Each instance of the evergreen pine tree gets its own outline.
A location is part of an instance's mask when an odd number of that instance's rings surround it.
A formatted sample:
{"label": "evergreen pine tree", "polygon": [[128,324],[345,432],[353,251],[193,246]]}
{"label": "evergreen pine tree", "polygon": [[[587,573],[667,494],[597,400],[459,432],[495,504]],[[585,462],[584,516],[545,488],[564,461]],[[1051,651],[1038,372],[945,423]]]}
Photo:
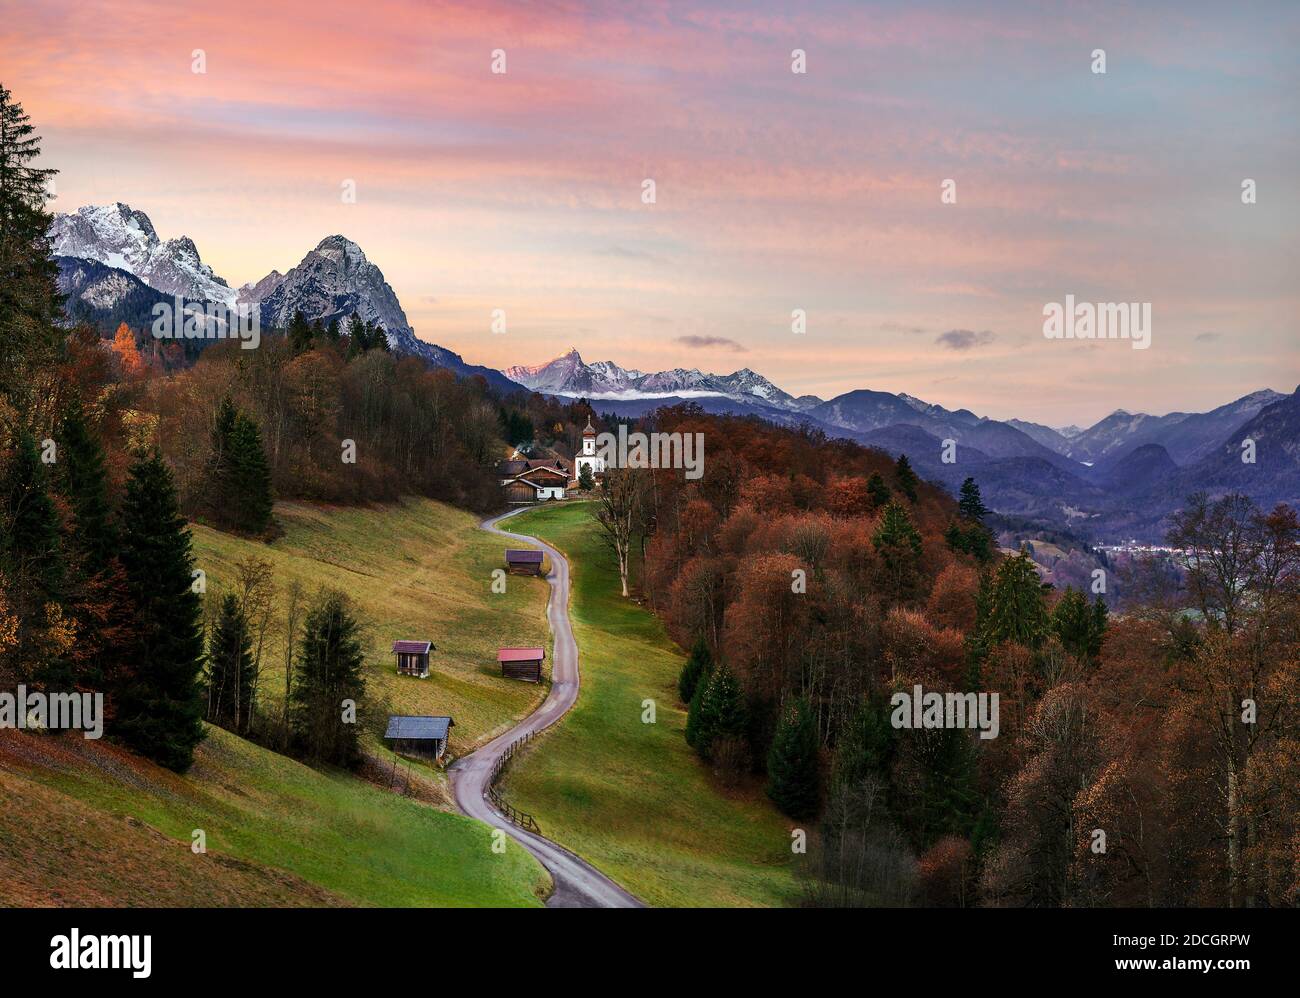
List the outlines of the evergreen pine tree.
{"label": "evergreen pine tree", "polygon": [[1005,558],[997,568],[989,591],[987,617],[984,627],[984,640],[990,648],[1006,640],[1031,648],[1037,648],[1050,629],[1050,620],[1045,603],[1043,588],[1036,567],[1023,548],[1016,558]]}
{"label": "evergreen pine tree", "polygon": [[704,689],[699,709],[694,747],[702,757],[708,759],[715,741],[725,736],[743,737],[747,729],[747,714],[740,685],[724,663],[715,669]]}
{"label": "evergreen pine tree", "polygon": [[869,477],[867,483],[867,490],[873,509],[878,509],[883,507],[890,501],[891,493],[882,476],[877,472],[873,472]]}
{"label": "evergreen pine tree", "polygon": [[239,411],[228,396],[219,404],[213,431],[205,481],[207,514],[218,527],[260,535],[269,527],[273,503],[270,468],[257,424],[250,416]]}
{"label": "evergreen pine tree", "polygon": [[1052,612],[1051,627],[1067,652],[1078,657],[1087,657],[1091,648],[1094,625],[1094,612],[1083,593],[1072,587],[1067,588]]}
{"label": "evergreen pine tree", "polygon": [[64,582],[64,565],[58,516],[49,492],[48,478],[33,437],[24,430],[20,430],[2,482],[4,505],[4,531],[0,538],[0,555],[11,578],[21,580],[36,598],[44,602],[56,602],[62,597]]}
{"label": "evergreen pine tree", "polygon": [[40,139],[20,103],[15,102],[10,91],[0,85],[0,399],[7,399],[17,413],[31,413],[34,394],[59,355],[65,336],[58,324],[63,300],[57,289],[58,271],[49,251],[48,233],[53,217],[45,210],[49,182],[57,171],[30,165],[40,157]]}
{"label": "evergreen pine tree", "polygon": [[350,359],[366,352],[369,348],[368,334],[364,323],[358,314],[354,313],[349,316],[347,326],[348,343],[347,356]]}
{"label": "evergreen pine tree", "polygon": [[99,573],[107,568],[117,549],[117,535],[110,506],[104,449],[89,428],[79,396],[74,396],[63,417],[58,466],[63,494],[67,497],[73,514],[72,539],[81,572],[88,574]]}
{"label": "evergreen pine tree", "polygon": [[[593,491],[597,485],[590,464],[584,463],[579,474],[579,487],[584,491]],[[689,701],[689,697],[683,699]]]}
{"label": "evergreen pine tree", "polygon": [[34,439],[24,430],[19,430],[0,483],[0,569],[8,583],[8,598],[17,628],[15,649],[10,655],[16,680],[23,681],[40,680],[58,684],[64,677],[63,646],[56,635],[61,624],[60,601],[64,598],[66,576],[58,513],[49,493],[47,476]]}
{"label": "evergreen pine tree", "polygon": [[901,492],[913,503],[917,502],[919,480],[911,466],[906,454],[900,454],[896,464],[895,473],[896,482]]}
{"label": "evergreen pine tree", "polygon": [[707,669],[698,679],[688,704],[687,718],[685,728],[685,740],[689,746],[696,747],[699,737],[700,723],[705,691],[711,676],[711,669]]}
{"label": "evergreen pine tree", "polygon": [[180,511],[171,472],[157,451],[141,457],[131,466],[120,516],[121,558],[130,597],[138,612],[138,630],[133,647],[134,672],[118,692],[116,733],[133,749],[175,771],[184,772],[192,762],[193,751],[202,737],[203,696],[200,682],[203,652],[200,600],[192,588],[191,537]]}
{"label": "evergreen pine tree", "polygon": [[135,609],[128,595],[124,573],[117,556],[119,537],[111,506],[103,446],[89,426],[79,397],[74,396],[62,418],[58,467],[60,488],[72,513],[68,543],[70,578],[65,605],[76,628],[77,642],[67,662],[68,672],[59,678],[58,686],[100,690],[117,682],[130,668],[131,644],[136,622]]}
{"label": "evergreen pine tree", "polygon": [[367,337],[371,348],[379,350],[386,353],[391,352],[391,349],[386,332],[383,328],[372,322],[367,322]]}
{"label": "evergreen pine tree", "polygon": [[681,670],[678,683],[679,696],[683,703],[690,704],[701,678],[707,676],[712,667],[712,658],[707,644],[701,635],[695,642],[688,658]]}
{"label": "evergreen pine tree", "polygon": [[1108,608],[1098,593],[1093,606],[1093,625],[1088,648],[1088,654],[1094,661],[1100,658],[1102,648],[1108,624]]}
{"label": "evergreen pine tree", "polygon": [[366,694],[363,673],[364,660],[358,635],[358,628],[346,596],[339,591],[324,592],[308,613],[300,646],[291,698],[291,723],[296,742],[309,761],[354,767],[361,759],[358,732],[358,720],[355,715],[349,721],[344,701],[352,701],[354,712]]}
{"label": "evergreen pine tree", "polygon": [[333,343],[338,343],[342,336],[338,315],[331,318],[325,329],[325,337],[328,342]]}
{"label": "evergreen pine tree", "polygon": [[235,488],[233,500],[234,524],[237,529],[254,534],[262,534],[270,526],[273,502],[270,468],[258,426],[252,418],[242,413],[236,419],[231,433],[229,450],[232,482]]}
{"label": "evergreen pine tree", "polygon": [[979,488],[973,477],[967,477],[960,487],[959,510],[961,516],[970,521],[982,523],[989,510],[984,506]]}
{"label": "evergreen pine tree", "polygon": [[873,544],[880,559],[883,585],[891,602],[903,602],[915,598],[919,592],[922,539],[912,522],[906,507],[892,499],[885,507],[879,524],[873,536]]}
{"label": "evergreen pine tree", "polygon": [[237,494],[230,451],[238,414],[232,399],[227,395],[218,404],[210,439],[210,449],[204,476],[205,512],[219,526],[226,525]]}
{"label": "evergreen pine tree", "polygon": [[836,749],[833,777],[836,784],[849,786],[858,784],[871,775],[887,777],[894,750],[894,730],[890,724],[888,707],[873,699],[866,699],[849,720],[840,736]]}
{"label": "evergreen pine tree", "polygon": [[301,310],[296,310],[291,320],[288,331],[288,336],[291,347],[296,355],[312,348],[313,330]]}
{"label": "evergreen pine tree", "polygon": [[815,816],[819,805],[820,781],[817,732],[811,710],[805,698],[792,702],[783,714],[774,736],[768,758],[768,795],[782,812],[792,818],[803,819]]}
{"label": "evergreen pine tree", "polygon": [[232,592],[223,598],[219,616],[211,635],[208,655],[207,718],[210,722],[241,734],[247,732],[252,716],[254,691],[254,666],[251,650],[251,642],[246,619],[237,597]]}

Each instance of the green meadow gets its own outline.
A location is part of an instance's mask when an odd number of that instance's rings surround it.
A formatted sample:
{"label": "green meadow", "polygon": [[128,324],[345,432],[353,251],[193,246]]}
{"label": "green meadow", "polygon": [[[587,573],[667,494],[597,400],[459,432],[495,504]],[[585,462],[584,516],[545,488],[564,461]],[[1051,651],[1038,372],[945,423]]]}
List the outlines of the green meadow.
{"label": "green meadow", "polygon": [[[616,566],[591,519],[588,504],[570,503],[539,508],[514,518],[510,529],[538,536],[569,556],[573,586],[571,614],[580,651],[581,692],[576,708],[514,762],[503,787],[511,803],[536,815],[546,835],[581,855],[649,904],[671,906],[779,906],[792,901],[791,826],[759,792],[725,792],[714,780],[684,741],[685,709],[677,702],[676,681],[684,657],[651,613],[620,597]],[[644,700],[655,701],[655,724],[642,723]]]}

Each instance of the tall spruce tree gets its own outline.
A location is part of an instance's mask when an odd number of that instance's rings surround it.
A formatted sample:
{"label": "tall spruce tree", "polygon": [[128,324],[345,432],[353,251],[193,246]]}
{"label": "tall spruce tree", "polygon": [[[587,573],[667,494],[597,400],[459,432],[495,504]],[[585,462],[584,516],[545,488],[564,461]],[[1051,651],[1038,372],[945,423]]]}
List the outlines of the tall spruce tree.
{"label": "tall spruce tree", "polygon": [[95,574],[106,569],[116,553],[118,539],[110,503],[104,449],[90,428],[79,396],[73,396],[64,414],[57,467],[61,477],[62,491],[69,501],[73,516],[72,529],[72,545],[78,558],[78,568],[82,573]]}
{"label": "tall spruce tree", "polygon": [[183,773],[192,763],[193,751],[202,738],[203,696],[201,685],[203,639],[199,596],[194,592],[190,534],[178,505],[172,474],[157,451],[137,459],[130,469],[120,516],[121,558],[129,594],[139,613],[133,649],[134,670],[118,692],[116,732],[131,748],[171,769]]}
{"label": "tall spruce tree", "polygon": [[349,316],[347,326],[348,345],[346,355],[350,359],[366,352],[370,347],[368,332],[365,324],[359,315],[354,312]]}
{"label": "tall spruce tree", "polygon": [[30,119],[8,89],[0,85],[0,399],[8,399],[17,413],[29,416],[38,408],[34,404],[39,385],[48,378],[65,338],[58,324],[63,300],[57,289],[57,268],[49,252],[48,233],[52,220],[45,208],[48,198],[48,184],[57,171],[33,165],[41,151],[40,139]]}
{"label": "tall spruce tree", "polygon": [[889,707],[878,699],[865,699],[845,725],[836,747],[833,780],[837,785],[855,786],[871,775],[887,779],[894,752],[894,730],[889,721]]}
{"label": "tall spruce tree", "polygon": [[235,488],[232,505],[234,525],[237,529],[254,534],[261,534],[270,526],[273,504],[270,467],[259,428],[254,420],[246,414],[240,412],[233,427],[229,444],[231,475]]}
{"label": "tall spruce tree", "polygon": [[873,510],[882,508],[890,501],[891,493],[879,472],[873,472],[868,479],[866,488]]}
{"label": "tall spruce tree", "polygon": [[66,573],[59,518],[49,491],[48,477],[33,437],[19,428],[0,483],[0,568],[8,581],[8,599],[17,622],[16,645],[10,657],[17,681],[41,680],[57,684],[63,680],[62,650],[56,637],[61,615],[59,605],[65,594]]}
{"label": "tall spruce tree", "polygon": [[816,816],[820,797],[820,780],[817,731],[810,707],[803,697],[791,703],[783,713],[774,736],[768,758],[768,795],[782,812],[796,820]]}
{"label": "tall spruce tree", "polygon": [[[361,758],[358,733],[360,705],[365,693],[363,670],[364,658],[358,636],[358,626],[346,596],[342,592],[328,591],[320,595],[306,617],[291,697],[291,723],[296,743],[310,761],[349,767],[358,764]],[[353,704],[350,720],[346,700]]]}
{"label": "tall spruce tree", "polygon": [[1090,605],[1082,592],[1072,587],[1068,587],[1051,614],[1051,627],[1065,649],[1075,656],[1095,661],[1099,658],[1106,625],[1106,615],[1105,606],[1098,597],[1096,604]]}
{"label": "tall spruce tree", "polygon": [[892,499],[885,507],[872,540],[881,564],[881,582],[891,603],[905,602],[918,597],[920,586],[920,560],[922,552],[922,537],[913,524],[906,506]]}
{"label": "tall spruce tree", "polygon": [[911,502],[916,503],[918,496],[918,489],[919,479],[912,468],[909,460],[905,454],[900,454],[895,467],[895,479],[899,489],[907,498]]}
{"label": "tall spruce tree", "polygon": [[701,718],[701,712],[704,700],[704,694],[711,676],[711,669],[704,672],[698,679],[688,704],[688,708],[684,734],[685,740],[689,746],[696,747],[698,740]]}
{"label": "tall spruce tree", "polygon": [[104,449],[87,419],[79,397],[74,395],[67,407],[61,426],[58,468],[59,486],[72,513],[68,538],[70,574],[66,605],[77,629],[77,642],[68,663],[71,672],[63,679],[66,684],[101,690],[115,683],[131,669],[131,640],[136,624],[135,607],[128,595],[125,575],[117,556],[119,536],[111,505]]}
{"label": "tall spruce tree", "polygon": [[983,639],[988,648],[1007,641],[1036,649],[1049,631],[1050,620],[1046,607],[1043,587],[1037,569],[1024,548],[1017,557],[1004,559],[996,569],[989,592]]}
{"label": "tall spruce tree", "polygon": [[713,745],[718,739],[729,736],[742,737],[747,733],[748,719],[743,694],[739,683],[726,665],[722,664],[714,670],[704,688],[700,704],[694,746],[699,754],[706,759],[711,757]]}
{"label": "tall spruce tree", "polygon": [[313,329],[301,310],[296,310],[291,319],[288,330],[288,337],[292,351],[296,354],[312,349]]}
{"label": "tall spruce tree", "polygon": [[270,525],[273,502],[270,468],[259,428],[252,418],[238,409],[227,396],[219,404],[213,428],[205,481],[207,514],[218,527],[254,534],[263,533]]}
{"label": "tall spruce tree", "polygon": [[254,682],[255,674],[249,630],[245,616],[235,593],[224,595],[218,617],[210,638],[207,667],[207,720],[242,735],[249,730],[254,706]]}
{"label": "tall spruce tree", "polygon": [[683,703],[689,704],[694,696],[695,690],[702,678],[707,676],[712,666],[712,657],[707,644],[702,636],[696,639],[689,656],[679,675],[678,688],[679,696]]}
{"label": "tall spruce tree", "polygon": [[983,504],[980,490],[978,485],[973,477],[967,477],[962,483],[959,493],[959,513],[965,519],[981,523],[990,511]]}

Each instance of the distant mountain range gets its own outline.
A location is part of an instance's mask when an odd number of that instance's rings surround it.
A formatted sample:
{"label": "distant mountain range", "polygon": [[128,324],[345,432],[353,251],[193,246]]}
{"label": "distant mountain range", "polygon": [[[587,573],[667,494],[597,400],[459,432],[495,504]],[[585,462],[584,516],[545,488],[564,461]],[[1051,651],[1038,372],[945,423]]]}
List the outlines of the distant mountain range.
{"label": "distant mountain range", "polygon": [[[624,368],[610,360],[588,364],[573,349],[546,364],[506,368],[506,376],[530,389],[559,397],[586,398],[597,410],[619,416],[637,416],[663,406],[691,402],[709,412],[755,415],[780,425],[813,427],[831,437],[848,438],[896,455],[904,452],[922,475],[955,490],[967,475],[977,478],[988,505],[999,512],[1070,528],[1087,537],[1156,539],[1164,533],[1167,517],[1193,490],[1241,490],[1269,508],[1277,502],[1300,503],[1300,397],[1262,389],[1205,413],[1174,413],[1158,417],[1118,410],[1089,428],[1052,428],[1024,420],[991,420],[964,409],[950,410],[910,395],[860,389],[824,401],[814,396],[794,397],[749,368],[725,375],[681,368],[653,373]],[[1243,439],[1256,440],[1256,464],[1241,462]],[[944,463],[945,441],[955,441],[955,463]]]}
{"label": "distant mountain range", "polygon": [[[464,376],[481,376],[500,394],[529,390],[563,398],[586,398],[601,412],[633,417],[666,405],[689,401],[710,412],[754,415],[781,425],[808,427],[897,454],[905,452],[921,474],[954,490],[967,475],[978,479],[988,505],[999,512],[1069,527],[1091,538],[1158,538],[1169,515],[1191,491],[1244,491],[1266,507],[1283,501],[1300,506],[1300,397],[1261,389],[1203,414],[1178,412],[1159,417],[1117,410],[1091,427],[1054,428],[1028,421],[987,419],[965,409],[950,410],[910,395],[860,389],[828,399],[792,395],[749,367],[725,375],[680,368],[650,373],[623,367],[609,360],[586,364],[576,348],[538,366],[514,366],[501,371],[466,363],[458,354],[417,338],[393,289],[357,245],[339,234],[326,237],[295,266],[234,289],[202,261],[193,240],[183,236],[163,241],[145,213],[121,204],[87,207],[55,219],[49,235],[72,315],[111,328],[121,321],[147,327],[152,306],[180,294],[187,300],[256,306],[264,329],[285,327],[297,310],[311,320],[358,316],[385,329],[392,349]],[[1242,462],[1242,440],[1255,440],[1256,463]],[[956,442],[956,463],[944,463],[945,440]]]}
{"label": "distant mountain range", "polygon": [[727,375],[707,374],[695,369],[676,369],[652,373],[623,368],[610,360],[586,364],[575,347],[565,354],[537,367],[509,367],[503,372],[510,379],[534,391],[572,397],[585,397],[594,401],[660,400],[668,397],[687,398],[723,397],[739,402],[751,401],[792,411],[805,411],[821,403],[821,399],[811,396],[795,398],[780,389],[764,377],[746,368]]}

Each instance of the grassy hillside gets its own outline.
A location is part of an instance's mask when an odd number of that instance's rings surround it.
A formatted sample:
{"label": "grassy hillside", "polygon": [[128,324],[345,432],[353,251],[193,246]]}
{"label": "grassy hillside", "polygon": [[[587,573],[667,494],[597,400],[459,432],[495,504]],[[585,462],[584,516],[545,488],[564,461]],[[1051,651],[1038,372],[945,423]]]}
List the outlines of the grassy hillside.
{"label": "grassy hillside", "polygon": [[[793,893],[789,825],[760,795],[724,795],[682,739],[686,713],[677,703],[676,680],[683,659],[652,614],[621,598],[613,559],[596,534],[585,504],[539,508],[515,518],[510,528],[548,540],[569,556],[574,587],[572,613],[580,653],[581,695],[573,711],[520,758],[509,772],[504,791],[513,804],[537,815],[545,834],[583,856],[650,904],[692,906],[781,905]],[[642,724],[642,701],[648,697],[657,703],[657,724]]]}
{"label": "grassy hillside", "polygon": [[[53,738],[0,730],[0,905],[298,906],[342,905],[537,906],[550,884],[548,875],[531,856],[511,842],[503,855],[491,852],[490,829],[474,821],[432,809],[345,774],[323,774],[210,726],[191,772],[180,777],[112,746],[69,735]],[[208,853],[197,856],[190,849],[192,830],[204,829]]]}
{"label": "grassy hillside", "polygon": [[[387,507],[354,508],[278,503],[274,513],[285,534],[271,544],[242,539],[201,526],[193,527],[196,564],[206,572],[210,594],[234,583],[234,563],[252,554],[271,561],[280,592],[295,578],[309,595],[322,585],[345,590],[369,624],[367,681],[400,713],[452,715],[451,751],[461,754],[534,709],[546,692],[542,686],[501,679],[495,655],[500,645],[547,644],[545,581],[511,575],[505,595],[491,593],[492,570],[503,565],[504,541],[478,529],[474,515],[430,500],[413,499]],[[263,659],[263,696],[269,702],[283,699],[283,611],[275,613]],[[431,676],[424,680],[396,675],[391,645],[395,639],[432,640]]]}

